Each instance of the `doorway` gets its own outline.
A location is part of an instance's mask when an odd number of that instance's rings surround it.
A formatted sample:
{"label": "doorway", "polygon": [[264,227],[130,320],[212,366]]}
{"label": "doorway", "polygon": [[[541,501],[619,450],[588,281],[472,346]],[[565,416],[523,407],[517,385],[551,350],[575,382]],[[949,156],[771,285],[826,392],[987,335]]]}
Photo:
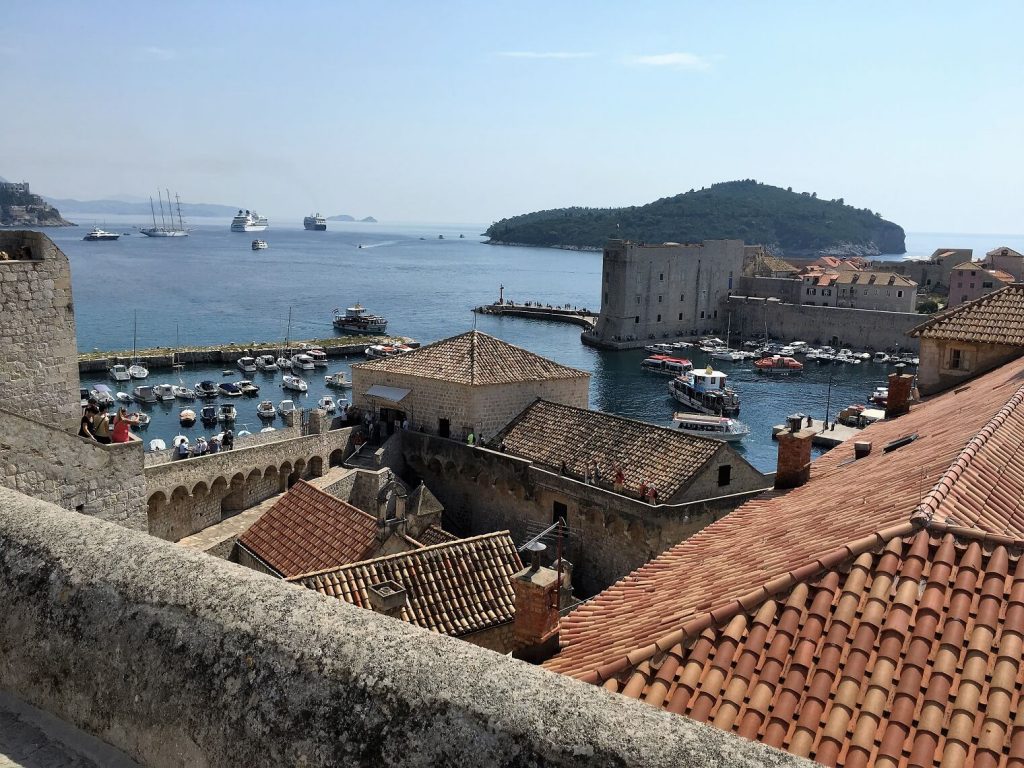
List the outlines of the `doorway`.
{"label": "doorway", "polygon": [[446,418],[439,419],[438,433],[440,437],[445,438],[450,438],[450,420]]}

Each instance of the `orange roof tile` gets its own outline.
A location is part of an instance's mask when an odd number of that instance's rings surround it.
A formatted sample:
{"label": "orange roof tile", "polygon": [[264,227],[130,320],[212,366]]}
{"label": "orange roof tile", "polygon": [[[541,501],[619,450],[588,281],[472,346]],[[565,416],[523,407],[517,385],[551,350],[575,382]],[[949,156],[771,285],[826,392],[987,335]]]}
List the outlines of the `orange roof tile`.
{"label": "orange roof tile", "polygon": [[936,315],[909,331],[908,335],[915,337],[1019,346],[1024,346],[1024,283],[1015,283]]}
{"label": "orange roof tile", "polygon": [[511,578],[523,567],[508,530],[427,547],[329,570],[294,577],[288,580],[307,588],[364,608],[370,608],[368,587],[386,581],[395,581],[407,590],[406,603],[401,609],[402,620],[442,634],[461,636],[509,622],[514,618],[514,595]]}
{"label": "orange roof tile", "polygon": [[644,481],[657,489],[660,499],[667,500],[686,487],[718,452],[733,450],[721,442],[687,435],[679,431],[609,414],[537,399],[490,441],[489,446],[496,449],[503,445],[506,453],[522,457],[555,470],[560,470],[563,462],[569,475],[580,477],[590,474],[595,461],[606,479],[611,480],[616,468],[624,470],[626,488],[638,490]]}
{"label": "orange roof tile", "polygon": [[402,355],[357,364],[352,367],[359,370],[380,371],[443,380],[453,383],[477,386],[532,381],[589,377],[589,373],[560,364],[476,330],[424,346]]}
{"label": "orange roof tile", "polygon": [[415,540],[423,546],[431,546],[456,541],[459,537],[451,533],[436,525],[431,525],[421,532]]}
{"label": "orange roof tile", "polygon": [[299,481],[238,539],[238,543],[284,577],[292,576],[363,560],[373,555],[378,545],[376,519],[365,512],[303,481]]}
{"label": "orange roof tile", "polygon": [[[813,463],[810,483],[784,494],[772,494],[752,501],[670,549],[569,614],[560,624],[561,652],[544,663],[549,669],[595,682],[666,649],[664,639],[706,625],[759,590],[771,591],[774,583],[819,570],[840,552],[852,551],[883,536],[908,531],[915,511],[933,520],[947,520],[998,534],[1024,535],[1024,467],[1013,465],[1024,441],[1024,359],[1006,365],[962,387],[930,399],[896,420],[879,422],[863,431],[858,439],[872,441],[874,448],[869,456],[855,461],[851,442],[839,446]],[[917,439],[887,454],[881,448],[892,441],[916,433]]]}

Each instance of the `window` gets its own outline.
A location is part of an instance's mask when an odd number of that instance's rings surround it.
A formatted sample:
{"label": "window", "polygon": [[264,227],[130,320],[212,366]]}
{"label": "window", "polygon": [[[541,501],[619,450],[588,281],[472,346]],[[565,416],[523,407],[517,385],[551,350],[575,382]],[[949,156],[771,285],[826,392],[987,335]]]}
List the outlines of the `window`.
{"label": "window", "polygon": [[636,297],[636,303],[639,305],[641,302],[641,298],[638,294]]}
{"label": "window", "polygon": [[714,310],[713,315],[714,318],[717,318],[717,310]]}
{"label": "window", "polygon": [[718,487],[728,486],[731,481],[731,465],[723,465],[718,467]]}
{"label": "window", "polygon": [[635,322],[637,325],[640,321],[640,316],[635,316]]}
{"label": "window", "polygon": [[680,312],[678,316],[678,320],[681,321],[683,320],[683,313]]}
{"label": "window", "polygon": [[680,296],[680,300],[681,302],[684,301],[684,294],[681,293]]}
{"label": "window", "polygon": [[961,302],[965,302],[968,300],[968,296],[966,295],[962,295],[961,300]]}
{"label": "window", "polygon": [[661,314],[658,314],[657,317],[657,322],[661,322],[662,318]]}
{"label": "window", "polygon": [[962,350],[958,349],[952,349],[950,352],[949,368],[955,370],[962,369],[964,361],[963,359]]}
{"label": "window", "polygon": [[987,289],[989,289],[993,288],[994,284],[992,281],[983,281],[982,284],[982,288]]}
{"label": "window", "polygon": [[970,283],[970,288],[973,289],[975,288],[975,283],[973,282]]}
{"label": "window", "polygon": [[659,275],[659,281],[663,281],[664,279],[664,275],[665,274],[661,273]]}
{"label": "window", "polygon": [[902,298],[904,294],[903,290],[898,290],[897,292],[897,296],[898,298]]}
{"label": "window", "polygon": [[552,519],[551,521],[552,525],[556,524],[560,519],[567,520],[567,504],[558,501],[554,501],[552,507]]}
{"label": "window", "polygon": [[662,303],[662,298],[663,298],[660,294],[658,297],[658,303]]}
{"label": "window", "polygon": [[606,291],[604,294],[604,303],[607,304],[608,302],[608,294]]}
{"label": "window", "polygon": [[700,318],[703,319],[705,318],[705,313],[706,312],[702,311],[700,313]]}

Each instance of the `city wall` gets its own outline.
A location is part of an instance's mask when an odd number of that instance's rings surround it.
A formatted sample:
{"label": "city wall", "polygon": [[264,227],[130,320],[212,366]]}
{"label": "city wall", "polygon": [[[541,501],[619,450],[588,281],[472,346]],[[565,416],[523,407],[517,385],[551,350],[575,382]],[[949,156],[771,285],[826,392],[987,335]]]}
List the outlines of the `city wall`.
{"label": "city wall", "polygon": [[555,522],[556,503],[563,506],[569,530],[567,557],[574,565],[574,583],[584,595],[598,592],[772,485],[767,479],[760,488],[695,503],[651,505],[539,468],[527,460],[418,433],[402,433],[402,444],[406,464],[426,485],[444,506],[445,527],[472,535],[508,528],[517,544],[522,544]]}
{"label": "city wall", "polygon": [[0,485],[47,500],[64,508],[95,516],[138,530],[147,530],[145,480],[143,476],[143,452],[141,442],[103,445],[0,408],[0,421],[4,426],[0,433]]}
{"label": "city wall", "polygon": [[12,694],[100,738],[147,766],[359,766],[541,766],[700,767],[809,766],[804,760],[529,665],[164,542],[4,489],[0,491],[0,610],[5,619],[0,636],[0,681]]}
{"label": "city wall", "polygon": [[906,336],[907,331],[920,324],[926,318],[919,314],[791,304],[751,297],[732,296],[724,303],[731,316],[731,328],[735,339],[762,339],[766,331],[771,338],[785,341],[804,340],[811,344],[827,344],[838,348],[846,347],[864,350],[918,350],[918,339]]}

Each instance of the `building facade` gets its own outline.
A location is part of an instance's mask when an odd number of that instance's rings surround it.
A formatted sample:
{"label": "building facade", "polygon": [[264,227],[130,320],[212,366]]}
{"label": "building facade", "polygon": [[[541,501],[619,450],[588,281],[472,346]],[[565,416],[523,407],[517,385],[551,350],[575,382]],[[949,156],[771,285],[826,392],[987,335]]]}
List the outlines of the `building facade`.
{"label": "building facade", "polygon": [[957,266],[951,271],[949,281],[949,290],[947,308],[953,308],[1004,287],[1014,282],[1014,276],[1000,268],[986,268],[984,264],[968,262]]}
{"label": "building facade", "polygon": [[987,252],[983,263],[986,268],[1003,271],[1011,275],[1017,281],[1024,280],[1024,255],[1008,247],[1002,246]]}
{"label": "building facade", "polygon": [[913,313],[916,305],[917,285],[906,277],[893,273],[845,269],[835,272],[808,275],[803,278],[803,288],[800,303],[814,305],[884,311]]}
{"label": "building facade", "polygon": [[654,245],[613,239],[604,248],[601,312],[594,330],[583,334],[583,342],[596,346],[612,348],[641,347],[652,339],[674,338],[716,332],[725,327],[725,318],[719,303],[732,292],[744,266],[745,248],[742,240],[713,240],[695,244],[666,243]]}

